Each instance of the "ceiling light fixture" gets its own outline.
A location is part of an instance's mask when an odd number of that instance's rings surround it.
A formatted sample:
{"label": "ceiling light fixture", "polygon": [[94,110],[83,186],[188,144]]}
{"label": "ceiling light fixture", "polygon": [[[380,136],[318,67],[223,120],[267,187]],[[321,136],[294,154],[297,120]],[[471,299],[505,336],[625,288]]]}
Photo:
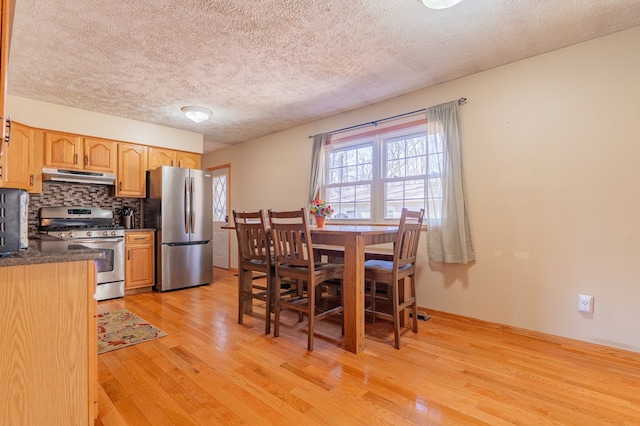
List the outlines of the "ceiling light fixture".
{"label": "ceiling light fixture", "polygon": [[186,106],[181,108],[182,111],[186,116],[188,118],[196,123],[202,122],[208,119],[212,115],[212,111],[208,109],[203,107],[193,106]]}
{"label": "ceiling light fixture", "polygon": [[459,3],[462,0],[422,0],[422,3],[427,7],[433,9],[443,9],[451,7]]}

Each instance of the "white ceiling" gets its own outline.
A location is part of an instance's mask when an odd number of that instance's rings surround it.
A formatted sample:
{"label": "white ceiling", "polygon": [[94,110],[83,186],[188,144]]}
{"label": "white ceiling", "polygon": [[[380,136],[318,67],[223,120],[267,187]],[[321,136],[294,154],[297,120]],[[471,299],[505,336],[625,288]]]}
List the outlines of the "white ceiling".
{"label": "white ceiling", "polygon": [[[466,0],[447,10],[429,10],[418,0],[69,0],[17,0],[10,60],[8,94],[203,133],[206,152],[296,126],[501,65],[629,28],[640,24],[640,0]],[[187,120],[179,109],[186,105],[199,105],[213,110],[212,118],[198,125]]]}

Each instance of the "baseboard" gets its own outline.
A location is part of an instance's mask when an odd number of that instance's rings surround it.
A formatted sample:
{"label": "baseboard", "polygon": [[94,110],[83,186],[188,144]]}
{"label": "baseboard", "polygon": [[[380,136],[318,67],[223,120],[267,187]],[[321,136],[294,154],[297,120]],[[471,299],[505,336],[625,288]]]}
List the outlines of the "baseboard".
{"label": "baseboard", "polygon": [[488,321],[432,309],[422,308],[418,308],[423,312],[435,319],[440,318],[463,322],[469,324],[479,327],[496,329],[506,332],[538,339],[552,343],[572,347],[578,350],[582,350],[596,352],[610,356],[619,356],[625,358],[631,357],[635,358],[638,356],[638,352],[619,348],[580,340],[546,333]]}

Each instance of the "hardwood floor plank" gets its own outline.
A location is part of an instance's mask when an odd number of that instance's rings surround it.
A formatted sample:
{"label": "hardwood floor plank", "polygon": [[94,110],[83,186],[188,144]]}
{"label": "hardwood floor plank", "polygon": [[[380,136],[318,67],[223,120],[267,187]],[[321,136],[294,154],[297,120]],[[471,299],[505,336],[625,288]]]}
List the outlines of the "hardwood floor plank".
{"label": "hardwood floor plank", "polygon": [[99,303],[99,313],[127,308],[169,334],[163,338],[99,355],[99,416],[95,425],[259,425],[398,425],[402,424],[453,425],[531,425],[640,424],[640,354],[605,347],[425,309],[431,320],[419,323],[419,333],[402,330],[402,350],[394,349],[391,323],[381,320],[366,324],[365,350],[357,355],[344,350],[339,318],[319,321],[314,352],[306,352],[306,322],[298,323],[296,315],[284,312],[280,338],[264,334],[264,305],[254,302],[254,313],[244,316],[244,325],[237,324],[237,278],[233,273],[215,269],[213,285],[162,293],[142,293]]}

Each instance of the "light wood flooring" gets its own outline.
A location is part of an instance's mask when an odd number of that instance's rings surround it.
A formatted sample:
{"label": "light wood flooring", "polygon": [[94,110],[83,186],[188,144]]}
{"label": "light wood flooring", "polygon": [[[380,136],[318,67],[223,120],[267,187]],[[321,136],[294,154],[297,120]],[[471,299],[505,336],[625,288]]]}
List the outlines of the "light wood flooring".
{"label": "light wood flooring", "polygon": [[166,337],[99,355],[99,417],[95,425],[372,425],[587,425],[640,424],[640,354],[553,337],[432,311],[428,321],[420,321],[418,334],[403,330],[401,351],[394,349],[391,325],[382,319],[367,325],[366,351],[357,355],[342,350],[340,323],[332,319],[319,322],[314,352],[306,352],[305,323],[299,324],[295,315],[286,316],[279,338],[264,334],[264,308],[258,305],[242,326],[237,323],[237,277],[227,271],[215,269],[213,285],[165,293],[138,294],[98,304],[100,312],[127,308],[168,333]]}

